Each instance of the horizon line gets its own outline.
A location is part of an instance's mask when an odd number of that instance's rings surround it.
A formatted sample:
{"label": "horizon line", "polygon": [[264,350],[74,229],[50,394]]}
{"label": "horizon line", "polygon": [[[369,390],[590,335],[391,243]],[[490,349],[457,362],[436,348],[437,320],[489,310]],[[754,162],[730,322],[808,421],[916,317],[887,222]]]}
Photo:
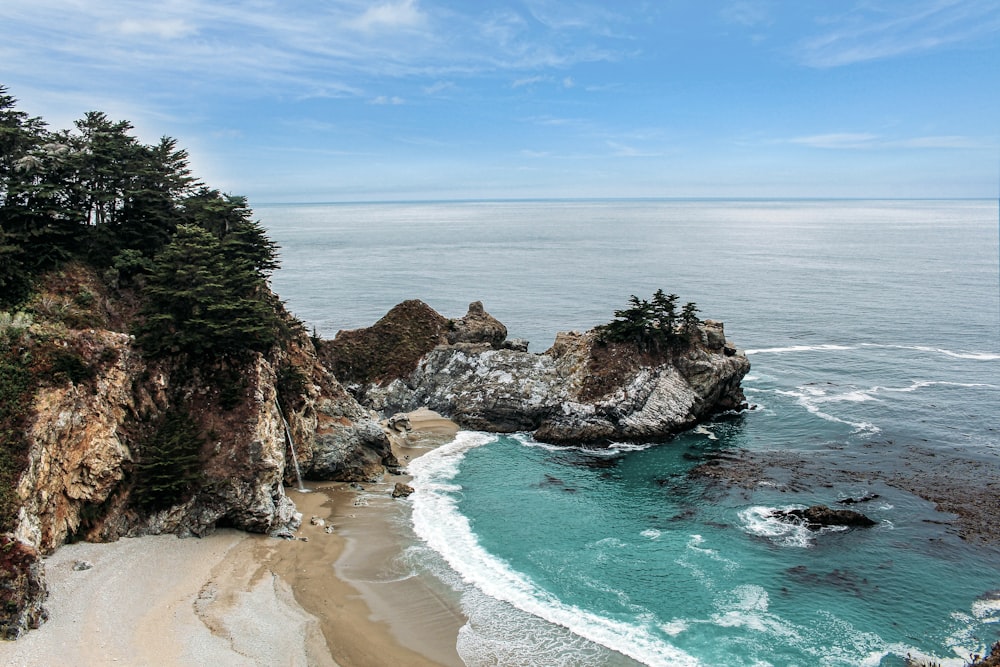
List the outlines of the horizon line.
{"label": "horizon line", "polygon": [[758,196],[669,196],[657,197],[653,196],[593,197],[491,197],[435,198],[364,199],[281,201],[263,201],[252,204],[252,207],[261,206],[279,206],[401,204],[483,203],[580,202],[633,202],[734,201],[906,201],[995,201],[995,196],[982,196],[950,197],[945,196],[927,197],[873,196]]}

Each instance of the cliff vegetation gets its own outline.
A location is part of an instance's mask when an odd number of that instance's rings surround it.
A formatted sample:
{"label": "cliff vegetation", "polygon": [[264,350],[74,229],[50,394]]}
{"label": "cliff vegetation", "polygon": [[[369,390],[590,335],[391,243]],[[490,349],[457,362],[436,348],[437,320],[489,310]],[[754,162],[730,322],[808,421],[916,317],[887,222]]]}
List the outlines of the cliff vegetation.
{"label": "cliff vegetation", "polygon": [[199,536],[221,525],[274,534],[290,534],[300,519],[283,489],[290,474],[291,438],[303,472],[324,479],[369,480],[395,461],[374,415],[357,404],[322,364],[302,324],[289,315],[267,284],[278,263],[277,248],[253,217],[245,199],[210,188],[191,174],[187,153],[170,137],[148,145],[135,138],[131,124],[90,111],[69,130],[50,130],[44,121],[19,110],[15,99],[0,85],[0,636],[13,637],[43,620],[44,580],[40,557],[69,540],[116,540],[119,536],[169,532]]}

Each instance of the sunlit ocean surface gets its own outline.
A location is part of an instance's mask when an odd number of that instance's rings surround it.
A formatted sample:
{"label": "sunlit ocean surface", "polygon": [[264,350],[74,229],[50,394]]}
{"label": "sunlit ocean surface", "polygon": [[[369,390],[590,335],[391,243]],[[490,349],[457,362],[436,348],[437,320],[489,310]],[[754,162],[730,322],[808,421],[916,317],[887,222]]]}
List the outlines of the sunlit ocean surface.
{"label": "sunlit ocean surface", "polygon": [[[653,447],[623,445],[606,452],[552,449],[524,435],[502,436],[468,432],[410,466],[420,492],[412,496],[415,541],[408,553],[415,568],[429,568],[454,587],[470,619],[459,639],[459,652],[469,665],[902,665],[907,653],[956,666],[1000,637],[1000,561],[997,548],[960,540],[934,505],[864,474],[864,465],[877,465],[884,476],[909,474],[909,456],[976,460],[993,470],[1000,465],[1000,294],[997,203],[986,201],[542,201],[255,206],[256,213],[281,248],[283,267],[271,281],[291,310],[324,337],[372,323],[402,299],[420,298],[448,317],[459,317],[476,299],[536,351],[547,349],[558,330],[585,329],[605,321],[634,294],[648,298],[658,287],[698,304],[704,317],[725,321],[728,337],[746,351],[754,367],[743,385],[754,408]],[[686,475],[706,453],[738,450],[783,451],[817,466],[793,492],[768,485],[727,491]],[[858,507],[880,523],[873,529],[812,534],[768,519],[769,509],[825,503],[876,492],[880,498]],[[824,484],[822,466],[854,473]]]}

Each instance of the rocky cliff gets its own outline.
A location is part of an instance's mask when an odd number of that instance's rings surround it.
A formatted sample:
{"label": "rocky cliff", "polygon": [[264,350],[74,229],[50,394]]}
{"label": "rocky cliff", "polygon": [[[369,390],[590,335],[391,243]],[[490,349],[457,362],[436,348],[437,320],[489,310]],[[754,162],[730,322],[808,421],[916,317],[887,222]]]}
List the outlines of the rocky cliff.
{"label": "rocky cliff", "polygon": [[[619,440],[652,440],[673,435],[718,412],[746,407],[740,383],[750,366],[745,356],[726,340],[722,323],[705,320],[684,343],[658,352],[643,351],[631,344],[603,342],[597,331],[560,333],[552,347],[542,354],[529,354],[522,344],[505,344],[490,316],[481,313],[481,304],[472,304],[459,340],[444,339],[416,360],[411,371],[352,386],[363,402],[385,414],[426,406],[448,416],[466,428],[499,432],[534,431],[536,439],[556,443],[598,443]],[[379,326],[399,332],[426,326],[424,320],[412,320],[417,308],[403,313],[389,313]],[[350,332],[354,348],[363,348],[364,337],[374,335],[372,329]]]}
{"label": "rocky cliff", "polygon": [[[16,355],[38,379],[23,418],[19,475],[14,488],[0,562],[0,633],[11,638],[45,618],[41,603],[45,590],[40,558],[70,540],[109,541],[125,536],[165,533],[201,535],[223,525],[260,533],[289,534],[301,519],[283,488],[296,477],[290,455],[294,448],[302,474],[316,479],[369,480],[383,473],[385,464],[396,464],[386,437],[372,413],[358,404],[319,361],[310,338],[292,320],[286,341],[267,354],[254,353],[241,359],[203,363],[181,358],[148,362],[127,333],[103,329],[75,329],[60,322],[36,321],[15,334],[3,332]],[[190,434],[188,455],[165,461],[157,470],[157,437],[167,416],[181,414]],[[149,469],[185,477],[186,483],[163,497],[148,494]],[[73,372],[55,372],[49,359],[56,359]]]}

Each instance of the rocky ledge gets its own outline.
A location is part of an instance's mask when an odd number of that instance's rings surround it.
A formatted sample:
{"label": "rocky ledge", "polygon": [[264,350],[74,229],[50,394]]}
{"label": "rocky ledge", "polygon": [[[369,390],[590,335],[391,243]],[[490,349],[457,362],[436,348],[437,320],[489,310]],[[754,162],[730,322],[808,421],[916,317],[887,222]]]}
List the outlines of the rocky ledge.
{"label": "rocky ledge", "polygon": [[[747,407],[740,383],[750,368],[749,360],[726,339],[722,323],[706,320],[682,343],[659,351],[642,350],[633,344],[604,342],[598,330],[560,333],[552,347],[541,354],[528,353],[524,341],[506,341],[506,328],[474,302],[461,320],[446,319],[421,302],[407,302],[397,307],[371,328],[339,333],[324,351],[324,357],[362,403],[387,415],[427,407],[451,418],[465,428],[495,432],[534,431],[537,440],[562,444],[652,440],[668,437],[718,413]],[[363,370],[361,360],[378,357],[377,373]],[[396,344],[387,345],[387,331]]]}

